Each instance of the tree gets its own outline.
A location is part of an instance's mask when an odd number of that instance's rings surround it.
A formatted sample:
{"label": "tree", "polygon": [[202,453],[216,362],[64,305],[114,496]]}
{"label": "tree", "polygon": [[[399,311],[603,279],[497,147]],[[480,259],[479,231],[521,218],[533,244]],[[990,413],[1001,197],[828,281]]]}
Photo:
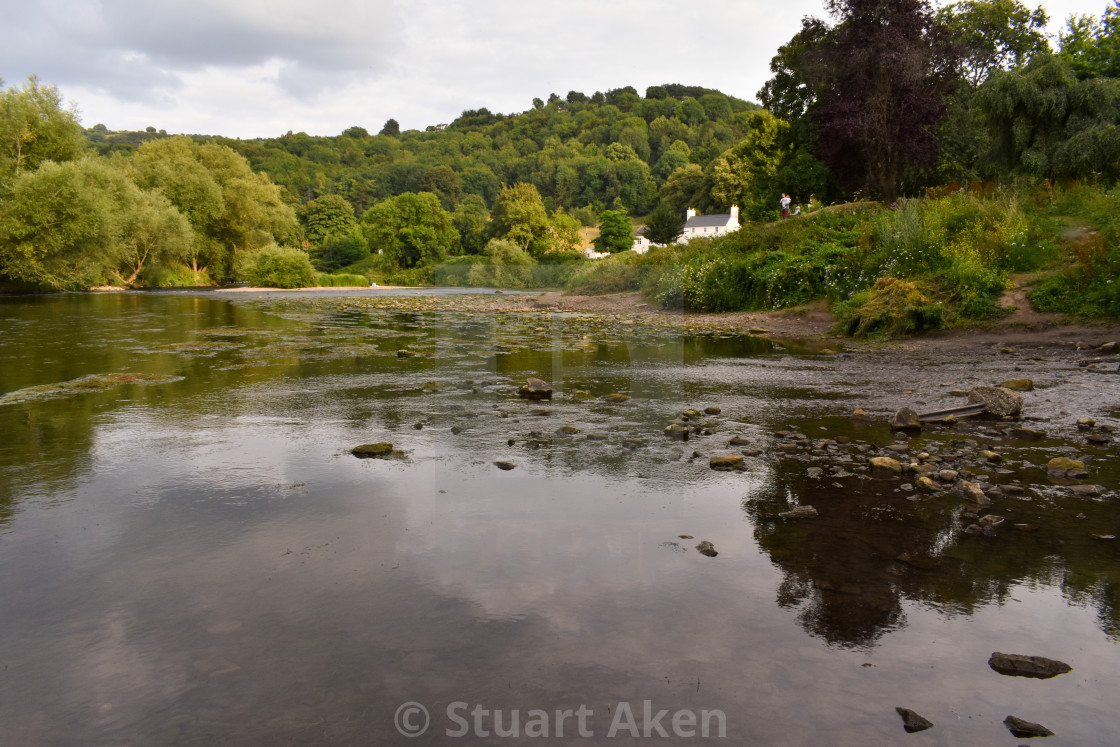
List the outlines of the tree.
{"label": "tree", "polygon": [[1037,55],[1049,53],[1049,43],[1045,34],[1045,27],[1049,20],[1045,10],[1040,6],[1033,11],[1017,0],[961,0],[942,9],[938,14],[938,21],[943,23],[963,49],[962,66],[965,78],[974,87],[979,85],[996,69],[1009,69],[1023,65]]}
{"label": "tree", "polygon": [[113,254],[117,259],[117,265],[112,272],[118,283],[125,286],[135,286],[144,273],[151,273],[154,269],[185,264],[191,256],[193,235],[189,222],[162,194],[152,191],[143,191],[131,184],[122,191],[126,201],[117,205],[117,245]]}
{"label": "tree", "polygon": [[824,79],[820,88],[828,91],[812,111],[817,130],[819,153],[839,182],[852,189],[864,187],[887,203],[895,201],[906,169],[932,162],[939,152],[934,130],[945,114],[945,97],[956,87],[957,56],[946,29],[935,21],[926,0],[828,0],[827,7],[840,20],[833,33],[816,49],[817,63],[810,68]]}
{"label": "tree", "polygon": [[764,110],[750,113],[748,134],[743,140],[716,160],[711,167],[711,198],[722,210],[738,204],[746,214],[757,220],[773,213],[773,207],[779,195],[785,190],[776,182],[779,169],[792,153],[792,146],[788,140],[789,124]]}
{"label": "tree", "polygon": [[634,240],[634,233],[632,223],[626,212],[621,210],[605,210],[600,213],[600,234],[592,241],[597,252],[620,252],[632,249]]}
{"label": "tree", "polygon": [[83,289],[113,280],[133,285],[146,269],[182,260],[189,253],[192,235],[186,220],[161,194],[142,191],[128,179],[123,170],[103,158],[86,158],[63,163],[45,162],[35,172],[24,172],[13,184],[11,192],[0,209],[0,273],[21,282],[59,289]]}
{"label": "tree", "polygon": [[227,146],[210,143],[200,144],[186,136],[148,141],[138,148],[133,159],[134,179],[143,189],[158,189],[189,219],[196,235],[191,265],[196,272],[207,270],[217,279],[231,278],[238,251],[251,250],[290,239],[298,224],[294,210],[282,200],[280,189],[264,175],[253,172],[247,160]]}
{"label": "tree", "polygon": [[393,137],[399,136],[400,132],[400,127],[396,119],[390,118],[385,123],[383,127],[379,132],[379,134]]}
{"label": "tree", "polygon": [[74,108],[63,109],[61,96],[55,86],[41,86],[35,76],[31,76],[20,88],[11,87],[0,91],[0,197],[15,178],[26,171],[33,171],[44,161],[62,162],[77,158],[87,146]]}
{"label": "tree", "polygon": [[369,137],[369,132],[364,127],[358,126],[352,126],[343,131],[341,135],[355,140]]}
{"label": "tree", "polygon": [[673,172],[666,181],[661,190],[661,202],[668,204],[682,216],[689,207],[698,207],[698,201],[701,197],[705,184],[704,172],[698,164],[689,164]]}
{"label": "tree", "polygon": [[1070,62],[1061,57],[1038,58],[1022,70],[994,72],[977,93],[977,104],[984,113],[992,131],[992,156],[1004,173],[1024,173],[1049,178],[1084,178],[1100,174],[1111,180],[1120,177],[1120,80],[1109,78],[1079,80]]}
{"label": "tree", "polygon": [[468,194],[464,200],[458,205],[452,215],[452,221],[460,237],[460,253],[474,255],[481,254],[487,242],[488,212],[485,202],[478,194]]}
{"label": "tree", "polygon": [[661,202],[650,215],[643,234],[653,243],[667,245],[675,243],[682,233],[686,221],[685,212],[676,210],[674,206],[667,202]]}
{"label": "tree", "polygon": [[325,195],[301,206],[296,212],[304,231],[305,239],[312,248],[320,246],[332,235],[345,235],[350,233],[357,224],[353,208],[347,200],[339,195]]}
{"label": "tree", "polygon": [[1059,35],[1060,55],[1070,63],[1079,78],[1120,77],[1120,0],[1115,0],[1105,11],[1099,23],[1093,16],[1069,17],[1066,30]]}
{"label": "tree", "polygon": [[491,210],[491,234],[493,238],[503,238],[512,241],[535,257],[545,253],[551,248],[550,235],[550,227],[546,208],[536,187],[527,183],[519,183],[502,188]]}
{"label": "tree", "polygon": [[441,207],[438,198],[430,193],[403,193],[375,205],[362,216],[361,221],[370,251],[379,252],[402,268],[437,264],[448,256],[452,248],[458,244],[459,238],[450,214]]}

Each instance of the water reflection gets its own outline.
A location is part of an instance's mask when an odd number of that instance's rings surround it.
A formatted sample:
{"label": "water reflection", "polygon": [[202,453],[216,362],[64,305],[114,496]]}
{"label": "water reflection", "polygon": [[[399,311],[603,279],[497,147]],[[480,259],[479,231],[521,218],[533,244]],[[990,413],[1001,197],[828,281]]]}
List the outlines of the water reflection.
{"label": "water reflection", "polygon": [[[819,392],[818,366],[752,337],[673,332],[579,315],[439,313],[274,298],[252,303],[180,294],[122,294],[0,302],[0,394],[111,372],[173,376],[163,383],[117,386],[0,406],[0,518],[0,662],[8,675],[0,696],[0,743],[394,743],[392,712],[404,699],[425,702],[435,712],[456,699],[508,708],[606,708],[623,700],[653,699],[665,708],[723,708],[734,743],[882,743],[898,739],[897,697],[934,719],[945,743],[996,743],[1002,734],[975,725],[1002,709],[1022,709],[1076,743],[1090,743],[1112,729],[1112,695],[1091,683],[1110,681],[1120,661],[1115,641],[1116,558],[1082,529],[1117,521],[1114,504],[1039,493],[1002,509],[1053,531],[961,540],[960,501],[910,501],[891,484],[849,477],[811,478],[805,453],[784,454],[775,433],[782,428],[880,443],[890,434],[858,430],[829,408],[847,409],[841,393]],[[987,678],[986,655],[1004,645],[1070,660],[1076,669],[1043,691]],[[707,457],[731,451],[732,435],[759,449],[741,473],[714,472]],[[660,431],[682,411],[713,405],[722,411],[700,417],[689,442],[668,441]],[[521,402],[515,388],[529,375],[549,378],[557,392],[552,402]],[[352,445],[391,440],[405,456],[395,460],[357,460]],[[807,522],[779,519],[778,513],[808,503],[820,514]],[[1026,447],[1006,460],[1021,473],[1040,458]],[[949,450],[954,434],[929,434],[929,444]],[[694,550],[700,539],[715,543],[716,559]],[[1117,475],[1102,466],[1099,480],[1114,487]],[[616,391],[631,395],[624,403],[600,399]],[[445,743],[437,732],[415,743]]]}

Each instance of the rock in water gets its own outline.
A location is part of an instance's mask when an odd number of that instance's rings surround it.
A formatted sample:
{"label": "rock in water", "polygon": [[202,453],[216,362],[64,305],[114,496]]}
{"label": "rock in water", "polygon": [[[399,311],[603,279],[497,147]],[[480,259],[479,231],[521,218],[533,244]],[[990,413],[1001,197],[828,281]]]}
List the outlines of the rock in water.
{"label": "rock in water", "polygon": [[682,441],[687,441],[689,437],[689,430],[687,426],[676,424],[672,424],[664,429],[664,434],[670,439]]}
{"label": "rock in water", "polygon": [[1004,723],[1012,734],[1018,738],[1049,737],[1055,734],[1040,724],[1027,721],[1010,715],[1005,718]]}
{"label": "rock in water", "polygon": [[879,474],[887,474],[900,475],[902,471],[902,467],[899,461],[889,457],[874,457],[869,460],[873,471]]}
{"label": "rock in water", "polygon": [[531,400],[552,399],[552,389],[549,383],[539,378],[529,377],[526,384],[521,387],[518,392],[519,397]]}
{"label": "rock in water", "polygon": [[704,408],[704,413],[710,415],[717,415],[721,414],[721,408],[717,406],[709,406]]}
{"label": "rock in water", "polygon": [[378,443],[360,445],[353,448],[351,453],[356,456],[364,458],[370,457],[377,458],[384,458],[392,455],[393,451],[393,444],[389,442],[380,442]]}
{"label": "rock in water", "polygon": [[710,541],[704,540],[699,543],[695,548],[702,554],[709,557],[716,557],[718,554],[713,545]]}
{"label": "rock in water", "polygon": [[1050,459],[1047,465],[1048,474],[1052,477],[1064,478],[1070,475],[1070,473],[1079,473],[1085,469],[1085,462],[1064,457],[1057,457]]}
{"label": "rock in water", "polygon": [[1023,398],[1019,393],[1002,387],[976,387],[968,392],[968,399],[970,404],[984,404],[986,413],[997,416],[1018,416],[1022,410]]}
{"label": "rock in water", "polygon": [[800,506],[789,511],[778,513],[780,518],[794,519],[807,518],[814,518],[818,516],[817,510],[811,505]]}
{"label": "rock in water", "polygon": [[630,399],[629,395],[622,393],[611,393],[600,398],[604,401],[615,403],[619,403],[624,402]]}
{"label": "rock in water", "polygon": [[902,717],[904,728],[908,733],[913,733],[925,730],[931,728],[934,724],[924,717],[909,709],[901,707],[896,707],[896,712]]}
{"label": "rock in water", "polygon": [[904,406],[898,410],[892,418],[890,425],[893,430],[921,430],[921,424],[918,414],[913,410]]}
{"label": "rock in water", "polygon": [[1006,381],[1001,384],[1001,387],[1015,391],[1033,391],[1034,387],[1033,380],[1026,378],[1022,379],[1015,379]]}
{"label": "rock in water", "polygon": [[1011,676],[1022,676],[1043,679],[1048,679],[1072,671],[1072,667],[1063,662],[1038,656],[1017,655],[994,652],[991,656],[988,663],[993,670],[1001,674]]}
{"label": "rock in water", "polygon": [[513,470],[516,465],[511,462],[505,461],[495,461],[494,464],[496,466],[500,469],[506,471]]}
{"label": "rock in water", "polygon": [[724,471],[741,470],[745,469],[744,458],[742,455],[727,455],[723,456],[714,456],[710,458],[709,465],[711,469]]}

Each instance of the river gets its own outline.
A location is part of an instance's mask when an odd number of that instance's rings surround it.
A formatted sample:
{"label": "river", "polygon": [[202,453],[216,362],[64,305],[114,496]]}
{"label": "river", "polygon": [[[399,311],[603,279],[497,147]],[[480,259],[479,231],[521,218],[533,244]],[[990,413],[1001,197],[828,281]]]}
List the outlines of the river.
{"label": "river", "polygon": [[[510,313],[407,305],[424,292],[374,296],[186,293],[67,294],[0,301],[0,743],[13,745],[398,744],[620,743],[839,744],[1015,744],[1003,721],[1010,714],[1046,725],[1060,744],[1116,744],[1120,664],[1120,547],[1120,516],[1115,443],[1084,444],[1055,392],[1033,393],[1042,441],[1016,440],[999,423],[934,429],[900,442],[884,424],[852,421],[854,406],[885,403],[902,372],[919,370],[929,390],[992,377],[967,360],[864,358],[748,336],[571,313]],[[865,461],[890,445],[953,461],[983,447],[1003,454],[982,479],[1015,487],[984,512],[1008,517],[997,533],[971,538],[962,531],[974,519],[951,489],[926,498],[902,479],[873,476]],[[1088,373],[1040,351],[1036,377],[1090,389],[1100,423],[1115,422],[1116,377]],[[1000,675],[987,665],[996,650],[1068,662],[1073,671],[1048,680]],[[1054,454],[1084,457],[1103,495],[1076,495],[1040,467]],[[551,382],[554,398],[534,403],[516,396],[528,376]],[[907,736],[895,707],[911,708],[935,724],[921,735]],[[391,441],[396,454],[386,459],[357,459],[355,445]],[[670,441],[661,431],[688,409],[689,441]],[[743,470],[713,471],[709,457],[745,452]],[[818,516],[792,519],[778,514],[809,504]]]}

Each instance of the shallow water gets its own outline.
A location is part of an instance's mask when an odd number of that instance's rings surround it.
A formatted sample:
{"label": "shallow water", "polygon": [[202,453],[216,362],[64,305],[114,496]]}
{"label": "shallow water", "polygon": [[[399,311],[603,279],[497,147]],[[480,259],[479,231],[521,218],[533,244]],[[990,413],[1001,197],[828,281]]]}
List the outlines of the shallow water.
{"label": "shallow water", "polygon": [[[867,479],[850,449],[851,476],[812,477],[807,448],[780,455],[783,430],[881,445],[892,439],[885,427],[852,424],[853,381],[874,401],[908,364],[869,366],[744,336],[682,332],[584,315],[412,312],[329,298],[128,293],[0,300],[0,744],[435,744],[532,742],[528,721],[558,744],[633,740],[628,724],[670,743],[706,743],[693,714],[735,744],[1013,744],[1002,720],[1010,713],[1048,726],[1061,744],[1114,744],[1120,652],[1120,546],[1090,534],[1120,534],[1115,446],[1088,453],[1093,480],[1109,491],[1099,500],[1072,497],[1038,469],[1050,454],[1074,450],[1065,440],[1018,443],[997,430],[926,432],[913,448],[949,452],[992,444],[1006,455],[992,482],[1021,478],[1030,489],[996,508],[1041,530],[964,539],[959,497],[913,501],[897,480]],[[992,651],[1048,656],[1074,669],[1050,681],[1000,676],[986,665]],[[672,443],[660,432],[682,409],[722,408],[700,420],[712,435]],[[741,473],[712,471],[707,457],[731,452],[731,435],[748,437],[762,450]],[[425,705],[431,722],[424,735],[405,741],[393,719],[406,701]],[[515,396],[527,375],[549,379],[557,394],[551,402],[529,403]],[[936,724],[921,735],[906,735],[894,706],[910,707]],[[391,459],[357,459],[351,447],[389,440],[401,454]],[[960,360],[923,362],[961,382],[971,374]],[[800,521],[777,518],[780,511],[811,503],[820,516]],[[1112,379],[1095,378],[1096,392],[1114,394]],[[696,552],[701,539],[714,543],[717,558]],[[516,710],[520,739],[496,736],[509,730]],[[632,396],[619,404],[598,399],[616,391]]]}

